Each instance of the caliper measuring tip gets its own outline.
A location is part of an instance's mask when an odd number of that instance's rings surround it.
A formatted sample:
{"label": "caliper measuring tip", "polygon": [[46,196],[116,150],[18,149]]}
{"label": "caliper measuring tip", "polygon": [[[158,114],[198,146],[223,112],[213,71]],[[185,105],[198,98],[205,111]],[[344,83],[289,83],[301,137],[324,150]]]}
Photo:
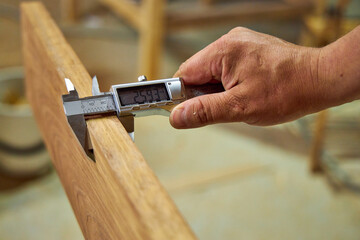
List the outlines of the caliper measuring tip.
{"label": "caliper measuring tip", "polygon": [[76,90],[75,89],[75,88],[73,84],[69,78],[65,78],[65,82],[68,92]]}
{"label": "caliper measuring tip", "polygon": [[93,96],[102,95],[102,93],[100,91],[98,81],[96,75],[95,75],[92,80],[92,94]]}

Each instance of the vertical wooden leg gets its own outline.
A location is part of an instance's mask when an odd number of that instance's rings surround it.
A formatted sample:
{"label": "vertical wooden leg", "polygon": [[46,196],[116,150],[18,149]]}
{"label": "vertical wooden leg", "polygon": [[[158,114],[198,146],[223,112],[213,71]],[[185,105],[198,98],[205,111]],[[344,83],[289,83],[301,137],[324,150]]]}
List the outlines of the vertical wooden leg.
{"label": "vertical wooden leg", "polygon": [[328,117],[328,110],[324,110],[318,114],[315,125],[314,135],[312,144],[311,148],[310,161],[309,167],[312,172],[318,172],[322,171],[321,162],[321,157],[323,150],[324,141],[325,135],[325,128]]}
{"label": "vertical wooden leg", "polygon": [[140,37],[140,44],[138,56],[139,58],[139,75],[146,75],[150,81],[159,77],[159,75],[163,44],[165,7],[166,0],[143,0],[141,7],[141,16],[137,16],[141,18],[141,22],[139,31]]}
{"label": "vertical wooden leg", "polygon": [[76,1],[78,0],[62,0],[60,1],[61,7],[61,20],[67,23],[71,23],[75,21],[76,15]]}

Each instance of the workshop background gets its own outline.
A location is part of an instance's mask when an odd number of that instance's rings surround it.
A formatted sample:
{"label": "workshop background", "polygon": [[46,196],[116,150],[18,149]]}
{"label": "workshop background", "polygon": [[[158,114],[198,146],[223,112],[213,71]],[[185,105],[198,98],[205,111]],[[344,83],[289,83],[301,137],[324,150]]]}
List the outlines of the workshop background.
{"label": "workshop background", "polygon": [[[171,127],[166,117],[156,116],[135,119],[136,144],[164,186],[199,239],[345,239],[360,239],[360,102],[355,102],[303,118],[294,122],[272,127],[253,127],[242,123],[220,124],[192,130],[176,130]],[[118,0],[43,0],[45,5],[60,26],[65,36],[90,73],[97,76],[104,91],[112,84],[136,81],[142,70],[153,78],[170,78],[183,61],[236,26],[243,26],[279,37],[293,43],[316,47],[328,44],[360,24],[360,1],[335,0],[331,1],[274,0],[252,1],[191,0],[183,1],[168,0],[162,9],[165,29],[162,36],[153,36],[160,46],[152,51],[154,63],[142,59],[141,33],[134,30],[129,22],[134,18],[157,17],[146,15],[127,17],[121,12]],[[44,147],[24,95],[21,41],[19,22],[19,0],[0,0],[0,240],[45,239],[84,239],[58,178]],[[279,9],[275,7],[284,2],[292,7]]]}

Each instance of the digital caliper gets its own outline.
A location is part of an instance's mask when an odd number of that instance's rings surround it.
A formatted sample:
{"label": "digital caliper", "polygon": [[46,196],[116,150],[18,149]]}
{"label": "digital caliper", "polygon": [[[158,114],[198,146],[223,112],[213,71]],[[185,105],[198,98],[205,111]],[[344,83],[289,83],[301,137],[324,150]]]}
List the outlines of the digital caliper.
{"label": "digital caliper", "polygon": [[78,94],[70,79],[65,78],[65,83],[69,94],[62,96],[65,114],[69,123],[80,143],[89,157],[94,160],[91,143],[87,132],[86,119],[103,117],[116,114],[132,139],[134,140],[134,117],[154,115],[163,115],[168,116],[173,108],[178,104],[188,99],[206,94],[217,93],[225,90],[221,83],[216,84],[194,85],[185,86],[181,78],[175,78],[147,81],[146,76],[139,76],[139,82],[122,84],[112,85],[109,92],[104,93],[100,92],[97,78],[94,76],[92,83],[92,92],[93,96],[83,98],[79,98]]}

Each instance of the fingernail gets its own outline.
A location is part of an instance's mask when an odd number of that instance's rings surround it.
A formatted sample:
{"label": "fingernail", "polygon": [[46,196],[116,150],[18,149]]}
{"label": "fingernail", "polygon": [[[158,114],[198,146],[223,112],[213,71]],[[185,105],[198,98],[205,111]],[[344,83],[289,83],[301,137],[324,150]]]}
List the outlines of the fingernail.
{"label": "fingernail", "polygon": [[178,128],[182,128],[186,126],[186,123],[184,107],[181,105],[180,105],[173,109],[173,110],[170,116],[170,122],[173,127]]}

